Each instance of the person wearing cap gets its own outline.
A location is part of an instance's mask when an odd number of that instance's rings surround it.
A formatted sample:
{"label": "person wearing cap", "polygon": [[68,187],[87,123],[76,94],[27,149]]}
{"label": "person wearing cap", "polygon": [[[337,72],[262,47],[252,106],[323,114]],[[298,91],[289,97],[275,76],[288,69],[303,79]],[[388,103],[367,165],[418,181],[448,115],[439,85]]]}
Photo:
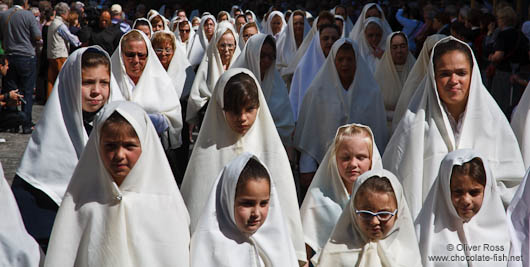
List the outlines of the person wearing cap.
{"label": "person wearing cap", "polygon": [[122,33],[125,33],[131,30],[131,26],[126,22],[123,19],[122,7],[118,4],[113,4],[110,9],[111,17],[111,21],[114,25],[118,24]]}

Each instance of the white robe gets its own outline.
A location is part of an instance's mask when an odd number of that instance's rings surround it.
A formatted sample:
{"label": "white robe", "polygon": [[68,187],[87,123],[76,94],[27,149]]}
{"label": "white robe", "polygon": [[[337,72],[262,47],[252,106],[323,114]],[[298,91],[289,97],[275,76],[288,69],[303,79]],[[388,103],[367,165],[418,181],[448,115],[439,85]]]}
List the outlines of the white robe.
{"label": "white robe", "polygon": [[[73,175],[71,182],[56,217],[45,262],[45,267],[119,266],[189,266],[189,217],[158,136],[148,116],[141,107],[134,103],[121,101],[108,104],[96,119],[95,127]],[[101,126],[116,111],[125,118],[134,129],[139,139],[142,151],[136,163],[120,186],[116,184],[104,165],[100,150]]]}

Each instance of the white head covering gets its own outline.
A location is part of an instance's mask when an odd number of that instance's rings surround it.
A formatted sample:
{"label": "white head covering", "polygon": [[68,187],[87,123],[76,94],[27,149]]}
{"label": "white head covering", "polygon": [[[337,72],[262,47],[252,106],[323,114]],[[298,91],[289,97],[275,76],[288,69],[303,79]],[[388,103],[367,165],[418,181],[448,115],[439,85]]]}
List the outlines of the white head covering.
{"label": "white head covering", "polygon": [[349,37],[349,33],[351,32],[354,26],[349,16],[348,15],[346,21],[343,20],[345,20],[344,17],[343,17],[339,15],[336,15],[336,8],[338,7],[334,7],[334,8],[330,10],[331,13],[337,16],[339,16],[341,17],[344,23],[344,28],[343,32],[347,33],[345,34],[347,35],[342,37]]}
{"label": "white head covering", "polygon": [[132,81],[126,72],[121,49],[123,38],[129,34],[130,32],[123,35],[117,48],[111,57],[112,65],[112,72],[116,78],[117,82],[122,94],[126,100],[134,102],[141,106],[149,114],[162,114],[167,120],[169,127],[169,131],[168,135],[170,143],[170,148],[177,148],[180,144],[180,133],[183,125],[178,92],[177,93],[171,79],[158,59],[149,39],[143,32],[136,30],[130,30],[140,33],[146,45],[148,54],[143,72],[136,85]]}
{"label": "white head covering", "polygon": [[[176,37],[177,41],[177,47],[181,49],[181,50],[184,54],[184,57],[188,58],[187,57],[189,50],[191,50],[192,45],[195,35],[195,31],[190,21],[186,20],[176,21],[176,28],[174,32],[173,32]],[[189,25],[190,29],[190,31],[188,39],[186,42],[183,42],[180,35],[179,27],[181,23],[185,23]]]}
{"label": "white head covering", "polygon": [[190,92],[191,87],[195,77],[195,74],[190,64],[185,55],[185,53],[178,49],[178,42],[175,36],[172,32],[166,31],[159,31],[154,33],[151,39],[154,39],[155,36],[161,34],[167,34],[170,36],[173,43],[177,49],[174,50],[172,59],[169,65],[167,72],[173,83],[175,91],[180,99],[186,99]]}
{"label": "white head covering", "polygon": [[[366,18],[364,26],[362,29],[362,34],[358,36],[357,43],[359,47],[359,52],[364,58],[366,62],[371,73],[374,74],[377,66],[381,60],[374,55],[374,50],[369,43],[365,35],[365,31],[369,24],[373,23],[377,25],[383,30],[382,20],[375,17],[371,17],[367,19]],[[385,34],[384,31],[382,37],[377,47],[382,50],[385,50],[385,42],[389,34]]]}
{"label": "white head covering", "polygon": [[196,77],[193,83],[188,101],[186,117],[186,121],[191,122],[197,122],[197,113],[211,98],[213,90],[218,79],[225,70],[221,59],[217,45],[224,34],[230,31],[234,37],[235,43],[235,50],[229,65],[232,65],[240,54],[240,50],[237,44],[238,38],[234,28],[230,22],[226,21],[222,21],[218,25],[212,40],[213,40],[208,47],[207,54],[203,59],[196,74]]}
{"label": "white head covering", "polygon": [[289,19],[288,24],[284,32],[277,42],[277,58],[276,65],[278,69],[282,72],[287,68],[294,57],[298,48],[296,44],[296,40],[294,34],[294,29],[293,20],[294,16],[297,11],[301,12],[304,19],[304,26],[303,39],[311,29],[308,22],[304,15],[303,11],[299,10],[295,10]]}
{"label": "white head covering", "polygon": [[[488,166],[488,162],[471,149],[459,149],[451,152],[446,155],[441,163],[439,173],[425,201],[422,209],[416,221],[416,229],[418,234],[423,266],[476,266],[506,266],[506,262],[493,260],[493,253],[500,257],[507,256],[510,246],[510,240],[504,208],[491,170]],[[486,185],[484,189],[483,199],[481,209],[465,224],[458,214],[451,200],[451,191],[450,186],[453,167],[460,166],[476,157],[482,158],[486,174]],[[462,257],[476,255],[492,257],[490,260],[479,261],[451,260],[437,262],[428,259],[433,256],[455,256]],[[460,243],[470,246],[479,246],[481,251],[466,251],[457,248]],[[490,251],[482,246],[486,244],[493,247],[502,246],[504,251]],[[449,244],[454,245],[456,249],[448,249]]]}
{"label": "white head covering", "polygon": [[524,178],[507,210],[507,216],[508,226],[511,237],[511,244],[510,257],[522,257],[522,260],[512,261],[508,263],[508,267],[516,267],[529,266],[530,262],[529,254],[530,252],[529,222],[530,222],[529,216],[530,196],[528,182],[529,172],[527,171]]}
{"label": "white head covering", "polygon": [[[82,54],[88,50],[96,51],[103,54],[108,58],[108,54],[98,45],[85,48],[81,48],[73,52],[68,58],[59,74],[49,99],[29,141],[16,174],[34,187],[44,192],[58,205],[60,205],[75,167],[88,139],[87,133],[83,123],[82,96],[81,88],[82,80]],[[108,101],[122,97],[111,73],[110,93]]]}
{"label": "white head covering", "polygon": [[529,169],[530,165],[530,111],[529,113],[530,105],[530,90],[528,90],[530,87],[530,83],[526,88],[519,102],[512,115],[511,122],[511,126],[517,138],[524,162],[525,169]]}
{"label": "white head covering", "polygon": [[[293,242],[299,260],[305,261],[305,249],[295,186],[288,158],[275,127],[259,83],[250,70],[240,68],[228,69],[222,74],[214,89],[212,98],[209,103],[199,135],[194,147],[183,181],[181,191],[188,207],[192,223],[191,225],[192,233],[199,221],[199,217],[207,203],[207,196],[214,186],[215,178],[227,163],[245,151],[251,152],[262,160],[266,166],[271,166],[271,176],[275,178],[276,187],[291,238]],[[231,77],[244,72],[254,79],[258,87],[259,100],[260,106],[254,123],[247,133],[241,137],[232,130],[226,122],[223,109],[223,99],[225,86]]]}
{"label": "white head covering", "polygon": [[[373,132],[376,143],[380,150],[383,150],[388,139],[383,101],[379,88],[372,75],[366,68],[361,67],[367,65],[359,54],[356,45],[349,39],[339,39],[334,44],[325,62],[320,70],[316,75],[303,100],[300,111],[299,119],[295,131],[294,141],[296,148],[308,154],[320,164],[327,150],[329,143],[333,138],[337,128],[342,125],[349,123],[359,123],[369,126]],[[356,63],[355,78],[347,90],[343,87],[335,66],[335,58],[339,49],[343,44],[351,44],[354,50]]]}
{"label": "white head covering", "polygon": [[[403,267],[405,266],[416,267],[422,266],[416,237],[412,220],[404,194],[402,186],[394,175],[389,171],[382,169],[374,169],[366,172],[358,177],[354,185],[351,197],[347,205],[344,209],[333,231],[329,240],[324,247],[320,256],[316,255],[313,259],[318,259],[318,267],[346,266],[369,267],[384,266]],[[355,218],[355,204],[354,202],[356,194],[363,183],[374,176],[387,178],[390,182],[394,191],[397,203],[397,217],[392,228],[384,238],[376,242],[369,242],[360,229]]]}
{"label": "white head covering", "polygon": [[298,119],[302,104],[303,99],[309,87],[324,63],[326,59],[321,47],[319,33],[313,35],[313,39],[307,50],[307,51],[300,61],[294,72],[292,79],[289,93],[289,97],[291,102],[295,122]]}
{"label": "white head covering", "polygon": [[336,21],[337,19],[341,20],[343,24],[341,36],[340,38],[347,38],[346,31],[345,22],[343,17],[339,15],[334,15]]}
{"label": "white head covering", "polygon": [[[189,266],[189,217],[157,134],[148,116],[141,107],[133,103],[119,101],[107,105],[96,119],[96,126],[79,161],[64,199],[56,217],[45,262],[45,267],[61,266]],[[125,118],[134,129],[140,141],[142,152],[136,163],[120,186],[117,185],[105,167],[100,154],[101,125],[116,111]]]}
{"label": "white head covering", "polygon": [[210,15],[206,15],[201,18],[200,25],[194,37],[191,41],[191,46],[188,50],[187,56],[193,68],[195,68],[200,64],[209,43],[204,31],[204,25],[209,18],[214,22],[214,27],[217,27],[217,22],[214,16]]}
{"label": "white head covering", "polygon": [[[252,22],[248,22],[241,26],[239,33],[239,37],[238,38],[239,40],[238,45],[241,51],[242,50],[243,50],[246,44],[243,37],[244,33],[243,33],[245,29],[245,26],[250,25],[248,24]],[[260,30],[256,23],[257,33],[260,33]],[[255,23],[254,21],[253,23]]]}
{"label": "white head covering", "polygon": [[[282,12],[278,11],[274,11],[269,14],[263,33],[267,34],[271,34],[276,40],[282,35],[286,28],[287,24],[285,20],[285,18]],[[282,27],[280,31],[278,33],[274,34],[273,33],[271,25],[272,20],[275,16],[279,16],[281,19],[282,23]]]}
{"label": "white head covering", "polygon": [[[261,88],[279,134],[283,143],[290,143],[291,135],[294,128],[294,123],[291,106],[288,95],[288,91],[275,66],[274,60],[273,63],[264,75],[264,79],[260,81]],[[256,34],[249,39],[241,54],[231,68],[245,68],[251,70],[256,77],[261,77],[260,62],[260,55],[263,44],[267,36],[273,36],[264,34]]]}
{"label": "white head covering", "polygon": [[[427,76],[422,84],[425,88],[419,88],[411,102],[402,120],[396,129],[384,153],[383,158],[384,167],[394,172],[401,182],[406,192],[407,200],[414,218],[416,217],[435,179],[442,160],[447,153],[462,148],[471,148],[480,153],[494,171],[493,175],[499,185],[499,189],[504,201],[509,203],[515,190],[505,188],[515,186],[519,184],[524,174],[524,166],[517,142],[505,116],[482,83],[479,68],[474,56],[469,93],[466,109],[461,119],[461,129],[458,142],[455,141],[455,136],[447,114],[437,92],[432,56],[431,56]],[[434,47],[433,52],[438,44],[452,40],[460,41],[452,37],[447,37],[438,42]],[[472,52],[467,44],[460,42],[469,48],[472,56]],[[495,122],[495,127],[491,127],[491,122]]]}
{"label": "white head covering", "polygon": [[[338,170],[336,158],[336,151],[335,142],[333,140],[312,181],[300,209],[304,231],[305,243],[309,245],[314,251],[318,253],[326,243],[341,214],[343,209],[347,204],[350,197]],[[382,161],[370,128],[360,124],[347,124],[338,128],[334,140],[336,140],[341,129],[350,127],[353,125],[367,129],[370,133],[373,144],[371,154],[372,156],[370,169],[382,169]]]}
{"label": "white head covering", "polygon": [[392,30],[386,19],[384,12],[378,4],[374,3],[368,3],[363,7],[362,11],[349,35],[350,39],[351,39],[357,42],[360,36],[364,36],[365,21],[369,18],[366,18],[366,13],[371,7],[376,6],[376,7],[382,15],[381,20],[381,25],[383,32],[382,40],[385,40],[388,35],[392,32]]}
{"label": "white head covering", "polygon": [[0,164],[0,215],[2,219],[0,223],[1,240],[0,245],[0,266],[21,267],[38,267],[41,256],[38,243],[27,232],[14,196],[9,185],[5,179],[1,163]]}
{"label": "white head covering", "polygon": [[135,28],[138,21],[144,21],[148,23],[149,28],[151,36],[152,36],[153,32],[152,26],[150,22],[151,21],[145,18],[138,18],[134,21],[132,29],[137,29]]}
{"label": "white head covering", "polygon": [[202,213],[196,230],[193,235],[191,245],[191,258],[192,266],[203,267],[225,266],[238,267],[254,267],[263,266],[258,262],[262,261],[266,267],[283,266],[299,267],[291,239],[289,235],[276,190],[273,176],[271,177],[269,209],[267,218],[263,224],[254,234],[247,238],[238,230],[234,217],[234,211],[236,188],[237,183],[243,169],[251,158],[259,162],[266,167],[258,158],[250,153],[245,152],[234,159],[223,168],[210,192],[205,209]]}
{"label": "white head covering", "polygon": [[258,28],[258,31],[261,31],[262,29],[261,24],[260,26],[260,22],[259,20],[255,14],[252,10],[247,10],[246,9],[245,14],[248,13],[250,13],[254,21],[252,22],[255,22]]}
{"label": "white head covering", "polygon": [[398,34],[404,37],[407,42],[409,41],[403,32],[394,32],[386,39],[386,48],[380,62],[376,68],[374,75],[375,80],[377,81],[381,89],[387,114],[387,121],[391,124],[394,111],[405,81],[415,63],[415,59],[407,48],[408,55],[404,65],[400,66],[401,72],[398,72],[392,58],[391,51],[391,41],[394,36]]}
{"label": "white head covering", "polygon": [[166,31],[170,31],[169,26],[169,20],[162,15],[163,14],[156,13],[154,14],[153,14],[147,19],[151,22],[155,17],[160,16],[162,20],[163,26],[163,30]]}
{"label": "white head covering", "polygon": [[430,53],[435,44],[446,36],[441,34],[433,34],[426,39],[416,61],[416,62],[410,71],[410,73],[402,88],[398,101],[395,108],[392,125],[392,129],[395,130],[399,122],[405,113],[412,98],[418,87],[423,88],[419,85],[426,76],[427,76],[428,72],[428,68],[431,56]]}

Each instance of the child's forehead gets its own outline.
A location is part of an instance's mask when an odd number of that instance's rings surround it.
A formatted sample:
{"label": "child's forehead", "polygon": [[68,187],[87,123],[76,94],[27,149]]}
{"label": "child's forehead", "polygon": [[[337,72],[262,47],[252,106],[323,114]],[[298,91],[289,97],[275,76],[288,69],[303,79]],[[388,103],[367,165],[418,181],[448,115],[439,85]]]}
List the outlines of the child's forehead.
{"label": "child's forehead", "polygon": [[134,138],[138,139],[138,136],[134,128],[129,122],[125,121],[119,121],[117,122],[105,122],[101,129],[101,138],[112,139]]}

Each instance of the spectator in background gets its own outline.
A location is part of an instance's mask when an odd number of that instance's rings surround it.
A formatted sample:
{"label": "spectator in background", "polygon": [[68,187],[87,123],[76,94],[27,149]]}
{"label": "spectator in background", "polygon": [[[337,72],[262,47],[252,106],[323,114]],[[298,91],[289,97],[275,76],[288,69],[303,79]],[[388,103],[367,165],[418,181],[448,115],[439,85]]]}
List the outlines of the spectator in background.
{"label": "spectator in background", "polygon": [[397,10],[395,17],[397,21],[403,26],[402,31],[407,37],[409,50],[413,52],[416,50],[416,45],[414,41],[414,37],[416,33],[418,33],[422,26],[423,22],[419,20],[419,13],[416,8],[412,8],[406,5]]}
{"label": "spectator in background", "polygon": [[100,12],[99,18],[96,25],[90,25],[82,28],[79,35],[81,40],[88,43],[88,45],[98,45],[102,47],[107,53],[112,54],[118,45],[121,37],[123,34],[119,24],[113,24],[111,20],[111,15],[110,11],[105,9]]}
{"label": "spectator in background", "polygon": [[448,14],[444,12],[439,12],[434,16],[433,20],[432,27],[438,35],[439,34],[450,35],[450,18]]}
{"label": "spectator in background", "polygon": [[29,6],[28,0],[13,0],[13,7],[4,12],[0,13],[0,21],[3,21],[0,25],[0,35],[10,66],[6,74],[4,83],[5,87],[1,89],[3,93],[18,89],[20,94],[24,96],[25,101],[22,105],[22,109],[25,114],[25,120],[23,124],[23,133],[28,134],[32,132],[33,123],[32,122],[32,111],[33,99],[32,97],[36,81],[36,63],[35,42],[41,40],[41,32],[39,28],[39,24],[35,19],[34,15],[28,10]]}
{"label": "spectator in background", "polygon": [[[0,132],[5,131],[18,132],[19,128],[22,124],[24,120],[24,113],[18,110],[17,106],[20,106],[21,102],[20,100],[23,96],[18,93],[18,90],[12,90],[0,95]],[[4,56],[0,56],[0,79],[7,74],[8,67],[8,61]]]}
{"label": "spectator in background", "polygon": [[39,7],[41,16],[40,20],[40,24],[42,35],[42,44],[41,53],[37,55],[38,57],[38,68],[36,88],[36,97],[35,99],[36,103],[43,104],[46,102],[47,80],[48,67],[49,67],[47,56],[47,34],[49,26],[55,17],[53,7],[49,1],[39,1]]}
{"label": "spectator in background", "polygon": [[70,9],[67,3],[61,2],[55,6],[55,17],[48,29],[47,36],[48,45],[47,46],[47,56],[49,64],[48,72],[47,91],[47,98],[49,98],[53,88],[53,86],[58,75],[69,54],[70,45],[77,47],[81,45],[78,37],[70,32],[65,22],[67,21]]}
{"label": "spectator in background", "polygon": [[131,26],[126,22],[125,22],[123,18],[123,14],[121,5],[117,4],[115,4],[111,6],[110,12],[112,17],[111,20],[112,24],[116,25],[117,23],[120,27],[121,33],[125,33],[131,30]]}
{"label": "spectator in background", "polygon": [[78,11],[75,10],[71,10],[68,15],[67,22],[69,26],[68,28],[71,33],[75,35],[77,35],[80,29],[79,16],[79,15]]}
{"label": "spectator in background", "polygon": [[450,23],[453,23],[457,21],[458,19],[458,10],[456,6],[454,5],[448,5],[447,7],[446,5],[444,12],[447,13],[450,19]]}
{"label": "spectator in background", "polygon": [[176,14],[178,15],[176,16],[181,18],[181,21],[182,19],[186,19],[187,21],[186,12],[184,9],[179,9]]}

